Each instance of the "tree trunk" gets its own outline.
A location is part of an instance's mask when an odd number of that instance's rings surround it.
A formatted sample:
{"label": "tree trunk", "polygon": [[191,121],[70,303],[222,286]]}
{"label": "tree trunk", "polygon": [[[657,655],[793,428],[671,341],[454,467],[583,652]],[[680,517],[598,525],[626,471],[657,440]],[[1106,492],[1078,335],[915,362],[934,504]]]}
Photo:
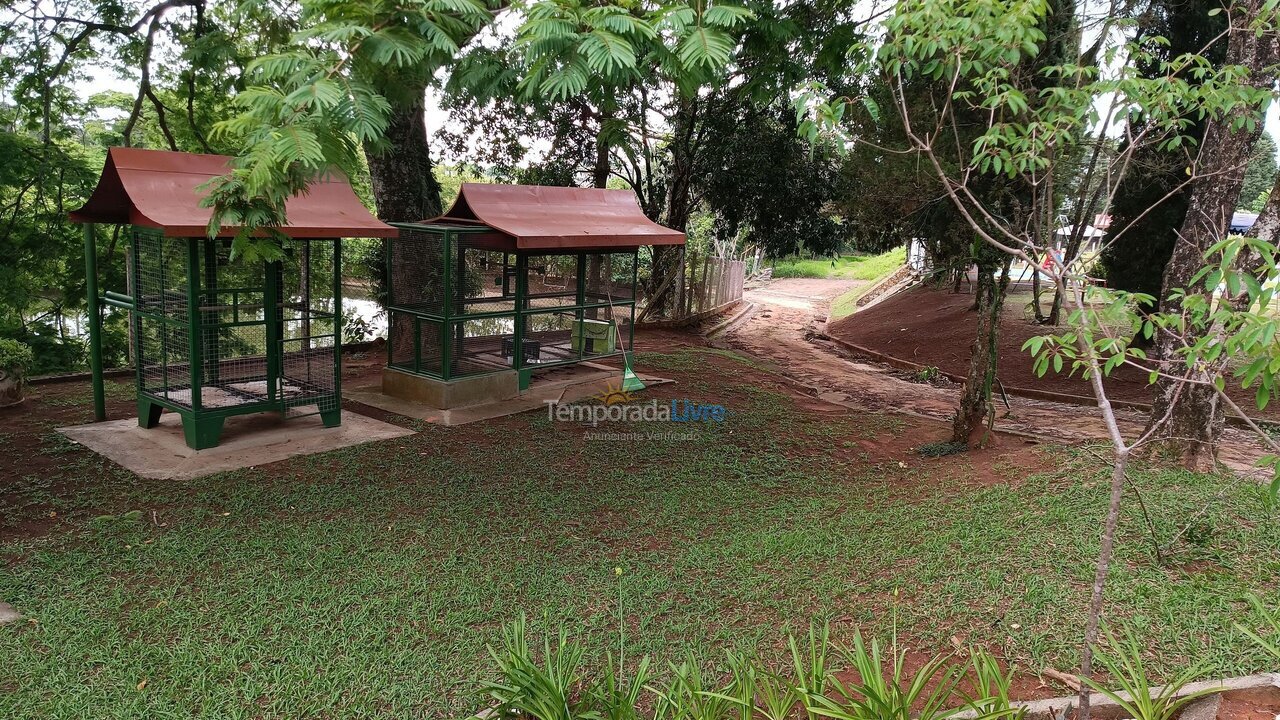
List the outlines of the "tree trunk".
{"label": "tree trunk", "polygon": [[[1231,122],[1251,113],[1241,108],[1227,116],[1209,121],[1197,161],[1187,213],[1162,280],[1162,298],[1167,312],[1179,312],[1181,304],[1169,297],[1180,287],[1196,293],[1191,286],[1193,277],[1204,264],[1204,252],[1225,236],[1243,183],[1245,168],[1263,128],[1259,121],[1252,130],[1231,131]],[[1195,471],[1211,471],[1216,463],[1217,446],[1224,423],[1224,414],[1215,389],[1204,384],[1183,382],[1177,377],[1161,377],[1157,382],[1149,424],[1163,448],[1176,455],[1183,468]],[[1276,79],[1274,65],[1280,54],[1280,37],[1275,33],[1258,34],[1248,27],[1257,16],[1262,0],[1251,0],[1235,4],[1226,63],[1247,67],[1251,73],[1244,83],[1255,88],[1270,88]],[[1219,367],[1187,369],[1176,351],[1186,339],[1162,330],[1156,336],[1155,353],[1169,375],[1184,376],[1203,383],[1220,371]]]}
{"label": "tree trunk", "polygon": [[[682,96],[677,97],[670,148],[671,158],[668,173],[667,194],[664,211],[659,224],[682,232],[686,230],[691,212],[691,190],[694,162],[693,138],[696,131],[698,104],[697,98]],[[653,262],[650,287],[654,289],[667,288],[660,293],[650,297],[649,302],[652,308],[649,314],[655,317],[665,317],[679,313],[683,303],[684,290],[681,276],[684,262],[684,246],[655,246],[653,250]]]}
{"label": "tree trunk", "polygon": [[[952,442],[963,443],[973,448],[982,447],[987,442],[989,426],[994,419],[992,395],[997,370],[999,325],[1001,311],[1009,282],[1010,256],[1005,256],[995,263],[979,258],[975,291],[978,323],[967,377],[953,424]],[[1001,276],[997,279],[995,273],[998,268]]]}
{"label": "tree trunk", "polygon": [[604,137],[603,123],[609,118],[606,116],[601,118],[601,130],[597,135],[595,153],[595,161],[592,172],[592,186],[596,188],[606,188],[610,171],[610,148]]}
{"label": "tree trunk", "polygon": [[[1127,448],[1117,448],[1115,454],[1110,489],[1108,508],[1104,523],[1087,616],[1084,643],[1082,650],[1080,678],[1092,678],[1094,649],[1097,644],[1104,598],[1105,587],[1113,554],[1115,537],[1118,525],[1129,453]],[[1085,685],[1080,688],[1078,699],[1079,705],[1077,720],[1089,720],[1091,687]]]}
{"label": "tree trunk", "polygon": [[[377,146],[365,145],[378,217],[385,222],[415,222],[438,216],[442,211],[440,187],[433,173],[425,122],[425,87],[414,94],[415,101],[392,106],[384,144]],[[413,356],[413,332],[411,322],[390,322],[390,341],[395,357]],[[396,262],[391,280],[393,286],[407,287],[431,275],[431,270],[422,266],[423,262]],[[381,262],[378,268],[379,297],[385,305],[390,300],[384,296],[386,286],[385,270],[386,262]],[[428,253],[407,253],[405,258],[419,258],[425,261]],[[389,250],[385,241],[382,247],[383,257]],[[438,267],[434,272],[438,275],[443,269]]]}

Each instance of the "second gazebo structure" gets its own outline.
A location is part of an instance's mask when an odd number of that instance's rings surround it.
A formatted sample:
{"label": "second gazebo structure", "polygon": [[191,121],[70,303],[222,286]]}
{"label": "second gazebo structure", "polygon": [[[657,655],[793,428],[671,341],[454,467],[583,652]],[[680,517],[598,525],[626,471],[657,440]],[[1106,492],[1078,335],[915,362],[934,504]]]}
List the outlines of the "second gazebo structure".
{"label": "second gazebo structure", "polygon": [[383,392],[445,408],[510,397],[528,388],[536,370],[615,355],[630,344],[634,319],[639,246],[684,244],[685,234],[658,225],[645,217],[631,191],[558,187],[475,184],[464,184],[454,205],[441,217],[414,224],[399,224],[400,236],[391,240],[387,260],[389,334],[387,367],[383,375]]}

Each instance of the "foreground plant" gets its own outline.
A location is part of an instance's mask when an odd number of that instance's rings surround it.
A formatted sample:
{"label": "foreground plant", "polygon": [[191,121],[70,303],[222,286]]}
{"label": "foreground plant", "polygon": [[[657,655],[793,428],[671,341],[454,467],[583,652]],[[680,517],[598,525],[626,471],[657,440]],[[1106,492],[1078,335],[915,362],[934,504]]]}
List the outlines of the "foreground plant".
{"label": "foreground plant", "polygon": [[503,716],[513,715],[541,720],[584,720],[595,717],[577,696],[580,688],[584,649],[580,643],[570,640],[562,627],[553,645],[550,635],[544,641],[541,660],[535,657],[529,644],[525,617],[521,617],[503,628],[503,643],[500,650],[490,647],[489,652],[496,666],[500,680],[482,683],[482,691],[497,701],[498,709]]}
{"label": "foreground plant", "polygon": [[[502,647],[489,650],[499,679],[481,683],[482,693],[497,702],[476,717],[512,717],[524,720],[787,720],[801,716],[842,720],[942,720],[967,709],[976,720],[1021,719],[1022,711],[1014,707],[1009,691],[1012,672],[1004,672],[993,657],[981,649],[971,651],[972,693],[960,694],[956,689],[965,669],[949,655],[934,656],[914,672],[906,669],[907,650],[893,641],[885,654],[878,640],[867,642],[856,632],[851,647],[834,646],[827,625],[811,625],[806,648],[794,636],[788,637],[792,673],[774,671],[751,652],[736,650],[725,654],[725,673],[717,673],[690,651],[680,663],[671,663],[666,683],[650,683],[650,657],[641,658],[632,677],[610,652],[599,680],[591,680],[581,644],[570,640],[563,629],[543,641],[541,656],[535,656],[523,617],[504,628]],[[834,648],[857,680],[840,681],[827,658]]]}
{"label": "foreground plant", "polygon": [[1246,599],[1260,616],[1264,624],[1269,631],[1269,637],[1264,637],[1238,623],[1235,627],[1242,632],[1279,662],[1280,660],[1280,644],[1274,639],[1280,636],[1280,613],[1267,607],[1259,597],[1253,594],[1248,594]]}
{"label": "foreground plant", "polygon": [[[907,651],[893,640],[885,657],[878,640],[864,641],[860,632],[855,632],[852,646],[839,648],[840,654],[856,676],[856,680],[843,681],[833,675],[825,680],[830,690],[824,693],[804,693],[805,706],[810,715],[846,720],[937,720],[955,715],[961,708],[948,706],[954,695],[960,676],[959,667],[949,664],[950,656],[933,656],[914,672],[908,672],[905,666]],[[989,703],[991,699],[984,696],[976,701],[982,705]]]}
{"label": "foreground plant", "polygon": [[1080,678],[1086,686],[1110,698],[1133,720],[1172,720],[1188,705],[1197,699],[1218,692],[1215,687],[1179,694],[1203,671],[1203,664],[1196,664],[1176,674],[1160,687],[1153,687],[1142,659],[1142,647],[1130,630],[1124,629],[1118,638],[1110,632],[1106,632],[1106,647],[1100,647],[1096,653],[1097,661],[1110,675],[1118,690],[1109,689],[1091,678]]}

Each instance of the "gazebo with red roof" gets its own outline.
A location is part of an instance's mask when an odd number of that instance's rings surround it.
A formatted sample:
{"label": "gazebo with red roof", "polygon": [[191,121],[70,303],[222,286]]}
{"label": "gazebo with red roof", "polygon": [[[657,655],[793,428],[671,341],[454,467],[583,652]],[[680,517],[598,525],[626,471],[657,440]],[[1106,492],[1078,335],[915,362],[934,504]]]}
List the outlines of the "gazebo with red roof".
{"label": "gazebo with red roof", "polygon": [[415,224],[397,224],[401,235],[391,242],[387,258],[389,338],[383,392],[446,408],[510,396],[528,388],[535,373],[541,370],[620,354],[633,332],[640,246],[685,244],[685,234],[656,224],[644,215],[631,190],[466,183],[452,207],[441,216]]}
{"label": "gazebo with red roof", "polygon": [[[330,175],[287,201],[282,261],[249,262],[230,259],[231,241],[240,228],[222,226],[213,237],[206,231],[213,210],[202,206],[204,184],[229,172],[229,157],[129,148],[111,148],[97,187],[83,207],[69,214],[72,221],[85,224],[85,249],[96,420],[105,420],[101,351],[101,305],[129,310],[132,350],[136,365],[139,425],[153,428],[166,408],[181,415],[186,441],[194,450],[217,446],[225,417],[273,410],[288,416],[319,414],[327,427],[340,424],[341,343],[342,339],[341,239],[345,237],[389,238],[398,231],[372,217],[343,178]],[[129,291],[98,293],[94,223],[129,226]]]}

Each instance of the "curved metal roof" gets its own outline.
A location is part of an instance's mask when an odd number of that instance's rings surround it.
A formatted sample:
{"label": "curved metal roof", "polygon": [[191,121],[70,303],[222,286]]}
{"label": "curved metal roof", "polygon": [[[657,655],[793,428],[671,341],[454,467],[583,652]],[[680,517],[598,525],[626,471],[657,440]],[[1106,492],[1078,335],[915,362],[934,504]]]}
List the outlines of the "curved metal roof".
{"label": "curved metal roof", "polygon": [[487,226],[513,238],[517,249],[580,249],[633,248],[643,245],[677,245],[685,243],[685,234],[659,225],[645,216],[632,191],[589,188],[463,183],[458,197],[448,211],[439,217],[426,221]]}
{"label": "curved metal roof", "polygon": [[[230,158],[226,156],[114,147],[109,149],[107,159],[97,187],[83,207],[68,214],[72,222],[128,224],[157,228],[170,237],[204,236],[213,210],[200,205],[205,193],[198,188],[205,183],[228,172]],[[376,219],[363,205],[345,180],[336,176],[330,176],[313,183],[306,193],[292,197],[286,203],[287,225],[279,229],[293,238],[394,237],[398,231]],[[237,227],[222,227],[219,237],[235,236]]]}

